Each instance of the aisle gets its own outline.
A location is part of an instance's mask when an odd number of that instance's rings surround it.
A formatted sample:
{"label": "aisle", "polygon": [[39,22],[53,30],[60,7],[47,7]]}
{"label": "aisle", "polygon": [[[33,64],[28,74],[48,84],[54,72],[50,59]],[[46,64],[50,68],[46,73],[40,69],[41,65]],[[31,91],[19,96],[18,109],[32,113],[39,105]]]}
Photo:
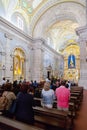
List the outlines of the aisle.
{"label": "aisle", "polygon": [[78,117],[74,120],[75,126],[73,130],[87,130],[87,90],[84,90],[83,99],[80,110],[78,112]]}

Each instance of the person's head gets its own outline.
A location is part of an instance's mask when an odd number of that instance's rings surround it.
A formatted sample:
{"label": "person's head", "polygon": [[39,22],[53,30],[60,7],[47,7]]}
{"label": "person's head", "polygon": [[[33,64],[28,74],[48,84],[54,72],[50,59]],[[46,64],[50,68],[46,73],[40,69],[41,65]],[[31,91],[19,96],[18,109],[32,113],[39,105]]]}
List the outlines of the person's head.
{"label": "person's head", "polygon": [[69,79],[68,82],[69,83],[70,83]]}
{"label": "person's head", "polygon": [[6,83],[9,83],[9,79],[7,79]]}
{"label": "person's head", "polygon": [[57,79],[56,84],[56,86],[60,86],[60,83]]}
{"label": "person's head", "polygon": [[29,87],[28,90],[29,95],[30,94],[34,94],[34,88],[33,87]]}
{"label": "person's head", "polygon": [[5,90],[7,91],[11,91],[12,89],[12,85],[13,84],[9,83],[5,85]]}
{"label": "person's head", "polygon": [[3,77],[3,80],[5,80],[5,77]]}
{"label": "person's head", "polygon": [[66,82],[65,87],[68,88],[69,88],[69,86]]}
{"label": "person's head", "polygon": [[26,82],[26,80],[25,78],[23,82]]}
{"label": "person's head", "polygon": [[61,85],[64,86],[65,86],[66,82],[64,79],[62,82],[61,80]]}
{"label": "person's head", "polygon": [[27,93],[28,87],[29,86],[25,83],[23,83],[22,85],[21,83],[20,90],[21,92],[26,93]]}
{"label": "person's head", "polygon": [[46,90],[46,91],[50,89],[50,82],[45,82],[44,85],[44,90]]}

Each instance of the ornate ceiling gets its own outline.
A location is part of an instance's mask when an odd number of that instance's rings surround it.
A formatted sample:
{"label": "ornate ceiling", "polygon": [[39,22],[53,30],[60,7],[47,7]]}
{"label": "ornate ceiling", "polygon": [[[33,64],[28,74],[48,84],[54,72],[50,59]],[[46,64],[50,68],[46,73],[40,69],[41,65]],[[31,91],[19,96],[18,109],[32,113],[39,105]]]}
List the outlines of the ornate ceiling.
{"label": "ornate ceiling", "polygon": [[45,39],[49,45],[55,49],[59,52],[60,52],[70,44],[73,43],[74,45],[74,43],[78,45],[77,41],[78,39],[77,35],[76,34],[75,29],[86,24],[86,20],[85,16],[86,8],[85,9],[86,4],[86,0],[13,0],[1,0],[0,3],[0,8],[4,7],[0,12],[4,12],[3,16],[10,21],[12,15],[16,12],[19,13],[17,12],[21,13],[26,20],[29,27],[29,35],[30,35],[35,38],[39,38],[40,37]]}
{"label": "ornate ceiling", "polygon": [[64,21],[60,21],[53,25],[47,30],[47,34],[49,34],[49,36],[52,41],[51,43],[53,43],[54,49],[56,49],[58,52],[62,50],[67,46],[65,45],[68,45],[72,43],[76,43],[76,41],[78,38],[75,32],[75,30],[79,25],[78,24],[73,22],[69,20],[62,20]]}

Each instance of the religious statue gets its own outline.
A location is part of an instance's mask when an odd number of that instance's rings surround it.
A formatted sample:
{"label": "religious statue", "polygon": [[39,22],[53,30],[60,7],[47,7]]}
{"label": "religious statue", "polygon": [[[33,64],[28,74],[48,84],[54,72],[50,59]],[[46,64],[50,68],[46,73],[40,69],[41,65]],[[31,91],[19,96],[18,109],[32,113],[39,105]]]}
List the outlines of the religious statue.
{"label": "religious statue", "polygon": [[68,68],[75,68],[75,56],[73,55],[69,55],[68,60]]}

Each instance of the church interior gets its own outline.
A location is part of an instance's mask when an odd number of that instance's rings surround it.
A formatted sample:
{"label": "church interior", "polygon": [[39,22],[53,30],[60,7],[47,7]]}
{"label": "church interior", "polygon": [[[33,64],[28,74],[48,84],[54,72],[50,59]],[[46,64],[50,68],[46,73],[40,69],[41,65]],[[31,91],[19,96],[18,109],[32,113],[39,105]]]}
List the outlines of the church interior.
{"label": "church interior", "polygon": [[[85,0],[81,1],[82,0],[71,0],[73,1],[65,0],[67,1],[62,0],[58,1],[58,0],[53,1],[49,0],[17,0],[13,1],[9,0],[8,1],[4,0],[5,1],[1,0],[0,3],[0,44],[0,82],[2,79],[2,77],[5,77],[11,81],[23,79],[30,80],[37,80],[38,82],[44,80],[49,76],[50,79],[51,77],[58,78],[63,78],[72,82],[78,83],[82,85],[84,81],[85,88],[87,73],[85,68],[86,68],[86,37],[86,2]],[[73,67],[70,67],[70,55],[74,56],[72,57]],[[84,33],[84,38],[85,40],[83,42],[83,35]],[[84,47],[81,45],[84,44]]]}
{"label": "church interior", "polygon": [[[73,83],[77,84],[87,90],[87,0],[0,0],[0,81],[1,83],[4,76],[8,80],[13,83],[16,79],[18,81],[26,79],[26,81],[35,81],[39,82],[47,80],[45,78],[53,79],[51,78],[58,79],[64,79]],[[0,130],[4,130],[6,128],[1,128]],[[76,130],[81,130],[77,128]],[[76,123],[78,124],[78,120]]]}

